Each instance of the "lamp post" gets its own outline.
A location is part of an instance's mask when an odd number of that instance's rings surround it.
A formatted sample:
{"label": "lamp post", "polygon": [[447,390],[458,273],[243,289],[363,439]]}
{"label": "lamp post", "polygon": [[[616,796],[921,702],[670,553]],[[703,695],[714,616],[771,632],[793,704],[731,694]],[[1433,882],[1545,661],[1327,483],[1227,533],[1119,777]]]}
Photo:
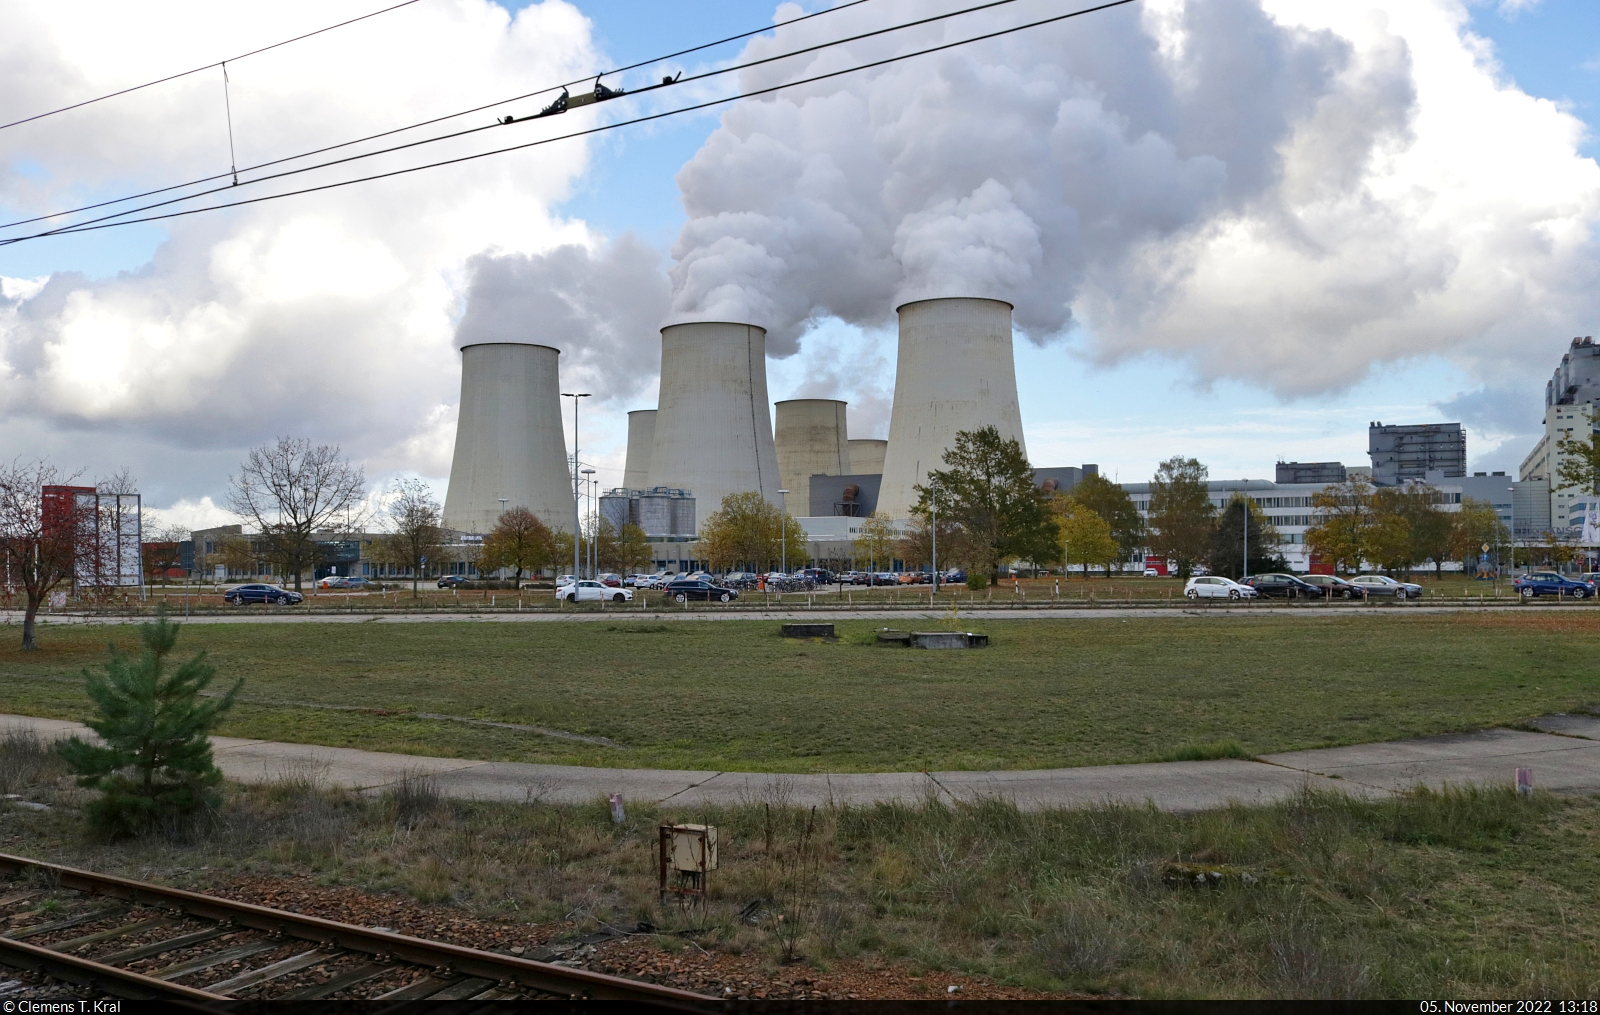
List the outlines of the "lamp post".
{"label": "lamp post", "polygon": [[1248,530],[1250,499],[1247,493],[1243,501],[1243,555],[1241,571],[1241,581],[1249,577],[1248,570]]}
{"label": "lamp post", "polygon": [[584,468],[583,473],[587,478],[589,497],[591,532],[588,542],[589,547],[588,562],[590,569],[591,578],[597,577],[597,555],[596,538],[598,534],[598,529],[595,516],[594,497],[595,488],[597,481],[592,478],[597,470],[590,468]]}
{"label": "lamp post", "polygon": [[940,586],[940,575],[937,557],[937,481],[934,480],[931,487],[932,495],[932,549],[933,589],[936,596]]}
{"label": "lamp post", "polygon": [[781,564],[780,569],[783,574],[787,575],[786,546],[787,512],[786,507],[786,496],[789,491],[781,488],[779,492],[782,499],[782,505],[780,515],[780,532]]}
{"label": "lamp post", "polygon": [[590,393],[562,393],[562,397],[570,397],[574,399],[574,449],[573,453],[574,503],[574,568],[573,575],[574,581],[572,595],[576,602],[578,589],[577,584],[580,569],[581,501],[579,463],[578,412],[579,398],[590,397]]}

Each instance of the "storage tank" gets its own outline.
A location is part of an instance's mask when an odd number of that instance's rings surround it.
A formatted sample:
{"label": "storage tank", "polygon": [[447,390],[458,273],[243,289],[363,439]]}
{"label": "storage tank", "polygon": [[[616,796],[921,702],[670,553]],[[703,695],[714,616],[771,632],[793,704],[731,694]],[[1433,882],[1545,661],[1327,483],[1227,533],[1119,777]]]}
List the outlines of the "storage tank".
{"label": "storage tank", "polygon": [[571,530],[573,522],[573,489],[562,425],[558,372],[559,350],[544,345],[496,342],[462,346],[462,381],[455,448],[443,514],[444,526],[470,533],[489,533],[504,508],[526,507],[552,529]]}
{"label": "storage tank", "polygon": [[660,387],[648,486],[686,490],[696,504],[696,530],[705,517],[719,510],[726,494],[756,491],[776,507],[780,483],[774,446],[765,367],[765,330],[757,326],[739,323],[697,322],[663,327]]}
{"label": "storage tank", "polygon": [[654,438],[657,409],[632,410],[628,414],[628,431],[623,488],[631,490],[641,490],[647,488],[649,481],[649,468]]}
{"label": "storage tank", "polygon": [[785,499],[790,513],[796,516],[810,514],[810,476],[815,475],[844,475],[850,471],[846,413],[847,402],[829,399],[796,399],[776,402],[774,437],[777,463],[782,486],[790,492]]}
{"label": "storage tank", "polygon": [[885,456],[888,442],[882,439],[849,439],[848,444],[850,463],[848,474],[861,475],[882,474]]}
{"label": "storage tank", "polygon": [[993,424],[1003,436],[1023,443],[1012,346],[1011,303],[984,298],[942,298],[911,302],[898,307],[899,331],[896,384],[877,510],[899,520],[907,517],[917,498],[912,486],[924,482],[929,471],[943,468],[943,453],[954,445],[956,434]]}

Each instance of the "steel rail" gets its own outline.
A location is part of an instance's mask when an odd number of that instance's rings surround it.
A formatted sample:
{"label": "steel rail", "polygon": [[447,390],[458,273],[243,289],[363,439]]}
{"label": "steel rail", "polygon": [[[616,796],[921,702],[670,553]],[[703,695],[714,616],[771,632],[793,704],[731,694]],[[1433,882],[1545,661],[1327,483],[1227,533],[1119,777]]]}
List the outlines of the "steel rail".
{"label": "steel rail", "polygon": [[[63,888],[151,906],[175,909],[204,919],[326,945],[466,977],[480,977],[508,987],[526,988],[569,997],[643,1002],[684,1011],[706,1011],[714,998],[684,990],[393,933],[83,870],[7,854],[0,854],[0,872],[42,872]],[[34,963],[52,961],[80,976],[95,974],[109,994],[113,975],[129,989],[168,990],[163,996],[215,1000],[215,995],[18,942],[0,940],[0,956],[13,956]],[[19,960],[23,968],[37,968]]]}
{"label": "steel rail", "polygon": [[41,974],[71,983],[88,986],[115,997],[134,1000],[168,1000],[227,1001],[232,999],[225,996],[178,984],[13,939],[0,938],[0,963]]}

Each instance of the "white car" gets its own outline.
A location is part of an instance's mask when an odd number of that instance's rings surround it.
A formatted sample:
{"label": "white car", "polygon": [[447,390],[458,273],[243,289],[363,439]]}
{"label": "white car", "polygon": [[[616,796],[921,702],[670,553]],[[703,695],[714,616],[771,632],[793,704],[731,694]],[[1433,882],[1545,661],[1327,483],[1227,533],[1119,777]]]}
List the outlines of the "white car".
{"label": "white car", "polygon": [[609,600],[619,604],[633,599],[633,591],[625,588],[609,587],[598,581],[592,580],[582,580],[577,582],[575,590],[571,583],[557,587],[555,591],[556,598],[570,602],[595,601]]}
{"label": "white car", "polygon": [[1184,595],[1192,600],[1203,598],[1250,599],[1256,598],[1260,595],[1256,589],[1220,576],[1196,576],[1189,579],[1185,586]]}
{"label": "white car", "polygon": [[1161,572],[1154,568],[1146,567],[1143,572],[1143,577],[1162,577]]}

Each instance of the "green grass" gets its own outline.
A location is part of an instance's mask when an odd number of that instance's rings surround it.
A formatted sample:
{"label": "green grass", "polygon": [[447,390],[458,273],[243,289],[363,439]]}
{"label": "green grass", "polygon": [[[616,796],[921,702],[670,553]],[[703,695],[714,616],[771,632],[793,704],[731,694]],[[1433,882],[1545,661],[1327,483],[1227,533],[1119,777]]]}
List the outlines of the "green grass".
{"label": "green grass", "polygon": [[[967,652],[930,652],[875,645],[870,622],[840,622],[838,643],[785,640],[766,622],[425,623],[192,625],[184,630],[179,652],[206,649],[224,681],[245,677],[244,698],[220,731],[227,735],[425,754],[574,764],[760,771],[850,771],[1069,766],[1260,753],[1478,729],[1600,703],[1600,611],[1572,609],[1489,615],[1254,617],[997,621],[963,617],[963,624],[991,634],[992,648]],[[69,718],[88,714],[80,673],[103,660],[107,641],[135,645],[135,628],[43,627],[40,652],[22,654],[10,638],[0,648],[0,711]],[[533,733],[419,718],[417,711],[525,724],[613,739],[620,749],[556,739]]]}
{"label": "green grass", "polygon": [[[952,808],[936,805],[801,810],[773,800],[706,810],[630,807],[627,823],[613,826],[602,799],[584,807],[448,801],[422,780],[378,797],[319,789],[310,773],[252,787],[228,786],[222,810],[179,833],[107,842],[90,836],[78,812],[87,797],[57,768],[17,779],[16,789],[55,806],[45,813],[0,807],[0,839],[5,851],[204,890],[244,877],[313,874],[320,883],[402,894],[522,926],[564,921],[567,937],[643,921],[706,949],[753,954],[785,978],[847,958],[973,973],[1042,989],[1193,998],[1336,998],[1357,997],[1584,998],[1600,993],[1599,933],[1591,916],[1600,870],[1600,800],[1517,796],[1510,788],[1428,792],[1371,803],[1309,790],[1282,804],[1173,815],[1142,807],[1108,806],[1024,813],[999,800]],[[703,914],[657,903],[654,864],[656,825],[663,821],[709,822],[720,827],[720,861]],[[36,744],[0,739],[0,769],[21,770],[38,762]],[[1216,887],[1196,887],[1196,870],[1226,873]]]}

